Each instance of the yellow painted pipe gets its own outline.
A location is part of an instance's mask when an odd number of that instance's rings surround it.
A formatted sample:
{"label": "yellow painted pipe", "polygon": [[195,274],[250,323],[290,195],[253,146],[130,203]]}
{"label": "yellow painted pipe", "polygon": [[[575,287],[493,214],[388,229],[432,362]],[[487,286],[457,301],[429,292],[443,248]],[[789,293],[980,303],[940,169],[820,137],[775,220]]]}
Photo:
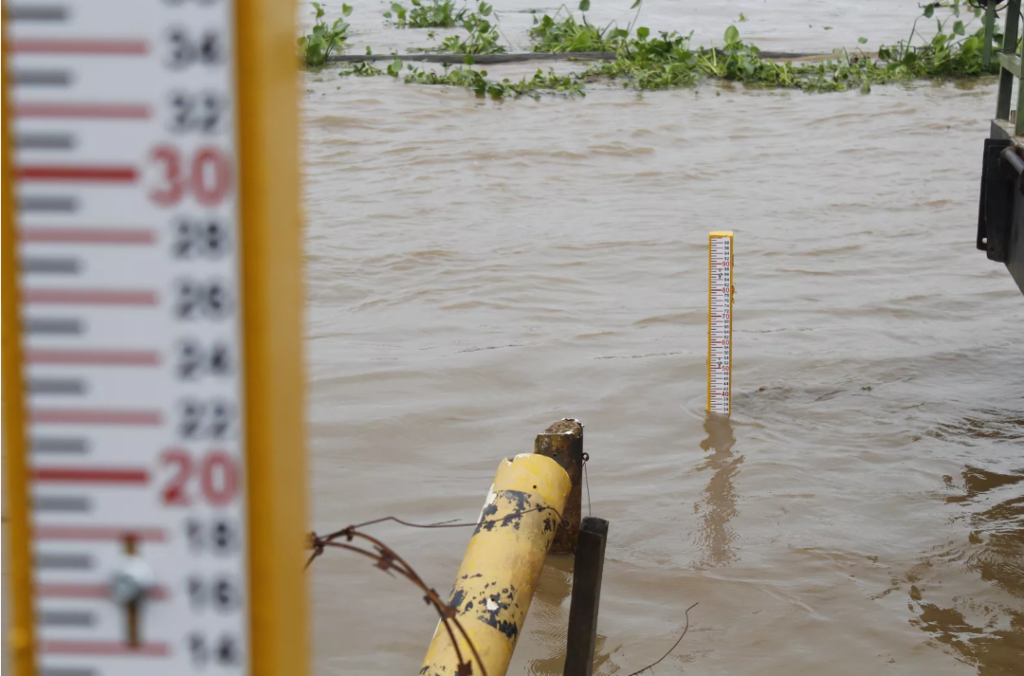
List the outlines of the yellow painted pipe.
{"label": "yellow painted pipe", "polygon": [[[559,464],[550,458],[534,454],[525,454],[501,462],[479,520],[484,523],[473,532],[448,603],[479,654],[484,670],[480,669],[471,649],[457,629],[453,628],[464,661],[471,662],[473,676],[504,676],[523,626],[549,548],[555,536],[571,485],[570,477]],[[419,676],[457,676],[459,661],[448,632],[439,623]]]}

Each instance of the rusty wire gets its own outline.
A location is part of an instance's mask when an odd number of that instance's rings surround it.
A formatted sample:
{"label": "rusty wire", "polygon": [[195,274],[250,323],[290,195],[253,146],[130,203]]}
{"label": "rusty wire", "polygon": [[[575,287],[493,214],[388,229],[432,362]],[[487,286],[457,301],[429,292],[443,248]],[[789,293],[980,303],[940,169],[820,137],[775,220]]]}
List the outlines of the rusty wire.
{"label": "rusty wire", "polygon": [[587,471],[587,464],[590,458],[588,453],[584,452],[582,455],[582,470],[586,489],[588,509],[588,516],[592,516],[592,511],[591,498],[589,486],[589,481]]}
{"label": "rusty wire", "polygon": [[678,646],[688,631],[689,627],[689,620],[688,613],[700,602],[696,602],[689,607],[684,611],[685,625],[681,635],[673,645],[661,658],[637,671],[633,672],[628,676],[638,676],[646,671],[650,671],[653,675],[653,668],[666,659]]}
{"label": "rusty wire", "polygon": [[441,522],[429,524],[419,524],[406,521],[394,516],[387,516],[350,526],[334,533],[322,536],[327,539],[343,535],[348,529],[357,529],[390,521],[408,527],[422,529],[456,528],[467,527],[480,527],[497,523],[529,513],[549,510],[555,513],[560,519],[560,523],[565,524],[565,520],[555,507],[540,505],[530,509],[514,512],[504,516],[492,519],[473,522]]}
{"label": "rusty wire", "polygon": [[[312,552],[305,565],[306,570],[328,547],[348,550],[365,556],[375,561],[375,567],[389,574],[395,570],[425,593],[424,600],[437,611],[454,648],[458,662],[456,676],[471,676],[473,672],[472,663],[465,660],[455,636],[455,629],[462,636],[480,667],[481,676],[488,676],[486,669],[473,642],[456,616],[456,609],[442,601],[435,589],[429,587],[410,565],[392,549],[378,539],[359,531],[358,529],[390,521],[408,527],[425,529],[467,527],[481,527],[494,524],[529,513],[549,510],[555,513],[563,527],[567,526],[566,521],[555,507],[540,505],[534,508],[513,512],[505,516],[468,523],[449,523],[419,524],[408,522],[393,516],[384,517],[355,525],[321,536],[312,531],[309,535],[309,547]],[[373,545],[373,549],[365,549],[351,543],[356,537],[365,540]],[[346,542],[337,542],[342,538]]]}
{"label": "rusty wire", "polygon": [[[363,555],[375,561],[375,566],[385,572],[395,571],[407,579],[425,593],[424,599],[427,604],[433,606],[438,613],[456,653],[458,663],[456,676],[471,676],[473,672],[472,662],[467,662],[464,658],[453,630],[453,625],[466,642],[473,654],[483,676],[489,676],[474,644],[455,615],[456,609],[442,602],[435,589],[428,586],[414,569],[397,553],[378,539],[361,532],[351,526],[326,537],[322,537],[310,532],[310,547],[314,551],[307,562],[306,567],[328,547],[343,549]],[[349,543],[355,538],[363,539],[373,544],[373,550],[365,549]],[[336,542],[343,537],[347,542]]]}

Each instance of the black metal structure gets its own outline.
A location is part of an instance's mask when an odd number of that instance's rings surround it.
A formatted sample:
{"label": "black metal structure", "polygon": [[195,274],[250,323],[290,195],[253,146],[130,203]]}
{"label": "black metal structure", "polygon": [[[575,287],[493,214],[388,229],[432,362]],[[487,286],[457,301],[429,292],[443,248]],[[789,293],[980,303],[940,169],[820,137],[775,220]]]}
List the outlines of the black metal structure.
{"label": "black metal structure", "polygon": [[576,553],[567,637],[567,652],[563,676],[591,676],[593,672],[597,625],[605,552],[609,521],[594,517],[584,517],[581,523]]}
{"label": "black metal structure", "polygon": [[[985,36],[983,44],[983,64],[988,69],[994,55],[998,60],[999,85],[995,118],[991,122],[990,138],[985,138],[976,243],[977,248],[985,252],[990,260],[1005,264],[1019,288],[1024,294],[1024,156],[1020,153],[1024,143],[1024,89],[1022,85],[1022,60],[1018,51],[1022,0],[1008,0],[1001,10],[1005,25],[1001,41],[1002,49],[995,49],[998,2],[979,1],[978,5],[985,8]],[[1017,107],[1013,110],[1013,92],[1015,81],[1017,85]]]}
{"label": "black metal structure", "polygon": [[1000,124],[992,122],[992,138],[985,139],[976,244],[978,249],[986,252],[988,258],[992,261],[1005,264],[1019,287],[1024,294],[1024,161],[1009,132]]}

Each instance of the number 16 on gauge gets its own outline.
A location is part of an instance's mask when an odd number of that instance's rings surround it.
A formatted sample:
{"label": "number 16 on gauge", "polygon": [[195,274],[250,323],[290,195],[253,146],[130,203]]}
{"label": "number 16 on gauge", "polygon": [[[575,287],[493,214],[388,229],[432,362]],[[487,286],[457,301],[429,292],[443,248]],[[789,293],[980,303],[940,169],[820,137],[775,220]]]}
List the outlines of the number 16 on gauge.
{"label": "number 16 on gauge", "polygon": [[709,234],[709,293],[708,316],[707,397],[707,412],[728,417],[731,411],[732,326],[733,292],[733,231],[714,231]]}
{"label": "number 16 on gauge", "polygon": [[34,2],[4,2],[5,51],[3,162],[3,375],[7,465],[5,474],[13,604],[12,643],[18,676],[217,675],[307,673],[303,564],[305,516],[301,343],[301,232],[298,222],[297,120],[291,8],[276,0],[48,0],[45,7]]}

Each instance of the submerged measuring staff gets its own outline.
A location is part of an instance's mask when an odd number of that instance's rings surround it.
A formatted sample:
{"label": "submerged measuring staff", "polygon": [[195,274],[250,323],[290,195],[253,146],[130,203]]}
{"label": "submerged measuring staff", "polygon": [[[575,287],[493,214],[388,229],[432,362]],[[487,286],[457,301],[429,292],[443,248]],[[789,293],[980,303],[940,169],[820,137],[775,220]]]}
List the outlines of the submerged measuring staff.
{"label": "submerged measuring staff", "polygon": [[733,283],[733,233],[729,231],[717,231],[709,233],[708,345],[707,370],[707,412],[728,417],[731,412],[732,356],[732,315],[734,288]]}

